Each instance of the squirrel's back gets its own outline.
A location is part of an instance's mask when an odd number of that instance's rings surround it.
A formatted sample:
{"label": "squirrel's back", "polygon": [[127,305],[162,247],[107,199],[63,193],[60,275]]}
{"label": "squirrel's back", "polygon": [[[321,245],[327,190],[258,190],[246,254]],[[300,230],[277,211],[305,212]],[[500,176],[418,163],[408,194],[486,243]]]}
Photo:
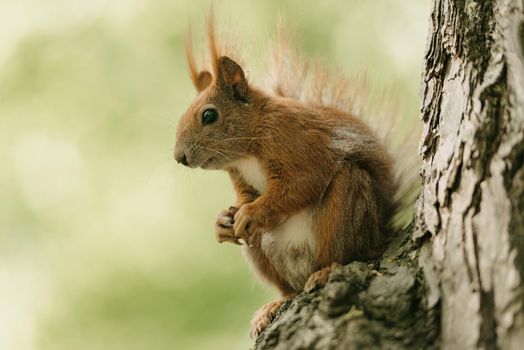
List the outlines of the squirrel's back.
{"label": "squirrel's back", "polygon": [[[395,107],[387,106],[389,102],[385,97],[379,102],[380,106],[369,111],[368,90],[364,72],[350,80],[338,67],[331,69],[322,60],[307,58],[294,44],[292,38],[279,20],[276,39],[271,43],[268,58],[265,86],[266,91],[274,96],[289,98],[316,108],[323,108],[332,115],[339,116],[341,125],[333,136],[334,144],[341,150],[355,151],[353,143],[348,144],[348,140],[372,134],[374,140],[361,140],[365,143],[377,141],[381,144],[377,149],[386,149],[391,156],[391,171],[393,175],[394,209],[395,214],[390,224],[397,230],[411,220],[411,214],[419,186],[418,170],[416,151],[417,137],[413,137],[414,133],[406,133],[395,144],[392,139],[392,135],[400,132],[401,126],[400,117]],[[353,132],[355,126],[367,128],[369,132],[357,134]],[[369,147],[358,150],[365,152]],[[389,160],[383,159],[388,164]],[[388,154],[382,155],[387,158]]]}

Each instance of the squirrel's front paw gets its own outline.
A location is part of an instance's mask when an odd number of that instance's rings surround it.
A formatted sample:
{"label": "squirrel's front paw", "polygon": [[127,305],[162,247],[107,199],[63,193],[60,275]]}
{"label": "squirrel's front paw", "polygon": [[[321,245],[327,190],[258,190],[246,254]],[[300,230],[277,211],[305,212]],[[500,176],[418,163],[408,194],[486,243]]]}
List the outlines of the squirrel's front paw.
{"label": "squirrel's front paw", "polygon": [[221,211],[218,216],[215,223],[215,231],[217,240],[219,243],[226,242],[230,242],[235,244],[240,245],[239,238],[235,236],[233,227],[235,214],[239,209],[235,207],[230,207],[229,209]]}
{"label": "squirrel's front paw", "polygon": [[234,219],[233,229],[236,236],[245,240],[248,245],[252,245],[253,238],[256,234],[264,232],[264,217],[258,207],[254,203],[250,203],[242,206],[235,214]]}

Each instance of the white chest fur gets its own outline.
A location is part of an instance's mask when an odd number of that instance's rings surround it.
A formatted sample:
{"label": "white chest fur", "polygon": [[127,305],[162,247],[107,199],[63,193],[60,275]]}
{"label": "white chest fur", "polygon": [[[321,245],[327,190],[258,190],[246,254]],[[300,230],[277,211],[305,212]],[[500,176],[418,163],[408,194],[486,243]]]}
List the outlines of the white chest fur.
{"label": "white chest fur", "polygon": [[[271,232],[264,233],[262,237],[261,248],[264,253],[282,277],[297,291],[302,289],[309,276],[315,271],[315,248],[316,244],[313,226],[312,214],[310,210],[304,209],[290,217]],[[248,157],[236,162],[234,166],[238,169],[245,181],[254,188],[262,195],[267,189],[267,178],[265,173],[259,160],[254,157]],[[249,247],[245,246],[245,251],[249,257]]]}
{"label": "white chest fur", "polygon": [[235,166],[239,171],[246,182],[254,188],[261,194],[265,192],[267,188],[267,178],[264,172],[261,164],[259,160],[254,157],[248,157],[240,160],[235,163]]}
{"label": "white chest fur", "polygon": [[311,211],[306,209],[288,218],[284,223],[277,227],[271,232],[265,233],[262,237],[261,248],[283,278],[296,290],[301,290],[309,277],[316,270],[315,257],[315,251],[316,243],[313,228],[313,223]]}

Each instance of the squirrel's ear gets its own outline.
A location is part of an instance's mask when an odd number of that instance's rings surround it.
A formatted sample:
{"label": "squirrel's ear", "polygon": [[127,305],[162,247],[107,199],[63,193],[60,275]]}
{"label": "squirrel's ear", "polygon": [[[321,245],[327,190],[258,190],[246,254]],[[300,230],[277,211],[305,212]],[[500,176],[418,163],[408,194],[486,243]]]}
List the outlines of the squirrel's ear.
{"label": "squirrel's ear", "polygon": [[194,83],[196,88],[198,92],[200,92],[207,88],[211,83],[213,79],[211,73],[207,71],[201,71],[198,75]]}
{"label": "squirrel's ear", "polygon": [[249,98],[249,90],[246,78],[242,69],[235,61],[226,56],[219,57],[217,68],[217,82],[223,87],[231,91],[232,91],[234,98],[239,100],[243,102],[247,102]]}

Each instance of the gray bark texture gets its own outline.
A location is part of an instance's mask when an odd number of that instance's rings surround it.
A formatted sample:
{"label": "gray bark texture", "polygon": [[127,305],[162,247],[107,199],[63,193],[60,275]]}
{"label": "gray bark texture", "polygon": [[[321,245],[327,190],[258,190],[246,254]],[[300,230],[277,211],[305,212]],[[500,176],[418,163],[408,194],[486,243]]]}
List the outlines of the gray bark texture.
{"label": "gray bark texture", "polygon": [[301,295],[284,305],[273,322],[257,339],[252,349],[432,349],[524,349],[524,0],[434,0],[430,23],[421,90],[421,114],[423,129],[420,151],[422,158],[422,190],[417,205],[414,225],[397,237],[380,261],[373,263],[355,262],[333,271],[325,288]]}

